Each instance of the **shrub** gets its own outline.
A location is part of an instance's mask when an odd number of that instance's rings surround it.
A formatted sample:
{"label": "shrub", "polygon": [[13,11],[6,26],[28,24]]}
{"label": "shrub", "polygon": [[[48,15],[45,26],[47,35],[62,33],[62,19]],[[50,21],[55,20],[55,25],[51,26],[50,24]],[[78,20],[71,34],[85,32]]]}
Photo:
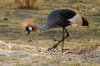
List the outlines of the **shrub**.
{"label": "shrub", "polygon": [[43,0],[15,0],[16,6],[17,8],[22,9],[40,9],[42,4]]}

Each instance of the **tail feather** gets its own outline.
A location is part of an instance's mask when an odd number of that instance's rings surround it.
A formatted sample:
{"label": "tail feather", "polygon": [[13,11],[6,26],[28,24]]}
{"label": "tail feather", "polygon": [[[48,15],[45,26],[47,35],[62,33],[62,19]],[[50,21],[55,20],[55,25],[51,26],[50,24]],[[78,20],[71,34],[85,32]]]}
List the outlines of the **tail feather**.
{"label": "tail feather", "polygon": [[83,17],[81,15],[83,23],[82,26],[89,26],[89,24],[87,20]]}

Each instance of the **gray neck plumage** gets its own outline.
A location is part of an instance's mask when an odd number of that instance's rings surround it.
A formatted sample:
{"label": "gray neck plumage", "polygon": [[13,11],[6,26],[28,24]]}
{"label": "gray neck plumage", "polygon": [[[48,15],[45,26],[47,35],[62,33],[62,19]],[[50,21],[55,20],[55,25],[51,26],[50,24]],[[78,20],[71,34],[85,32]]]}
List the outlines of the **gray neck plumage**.
{"label": "gray neck plumage", "polygon": [[41,30],[48,30],[49,29],[48,26],[44,25],[40,27],[39,25],[35,25],[36,29]]}

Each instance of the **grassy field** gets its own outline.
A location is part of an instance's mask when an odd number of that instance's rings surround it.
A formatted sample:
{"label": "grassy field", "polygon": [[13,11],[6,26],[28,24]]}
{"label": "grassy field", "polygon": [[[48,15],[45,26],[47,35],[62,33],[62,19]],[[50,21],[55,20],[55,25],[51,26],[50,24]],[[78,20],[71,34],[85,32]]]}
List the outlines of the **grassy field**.
{"label": "grassy field", "polygon": [[[43,47],[47,49],[50,47],[51,47],[60,40],[62,35],[62,31],[60,28],[56,28],[51,30],[45,31],[38,31],[34,33],[32,33],[28,36],[26,36],[27,34],[27,32],[21,28],[21,23],[25,18],[29,18],[30,17],[34,19],[34,24],[40,25],[41,26],[44,24],[48,14],[53,10],[60,8],[68,8],[72,9],[78,13],[82,15],[88,20],[90,24],[89,28],[85,27],[71,27],[73,26],[66,27],[68,30],[70,34],[70,38],[69,36],[68,41],[66,39],[65,43],[64,48],[66,48],[70,50],[82,50],[84,51],[80,53],[82,54],[92,50],[100,46],[100,6],[100,1],[98,0],[77,0],[74,2],[70,2],[70,0],[52,0],[44,1],[42,7],[41,5],[41,9],[37,10],[27,9],[16,9],[13,0],[1,0],[0,3],[0,40],[4,41],[7,43],[14,43],[20,45],[26,45],[34,47]],[[52,61],[49,61],[49,59],[44,59],[45,57],[45,56],[41,58],[39,55],[40,59],[36,57],[35,59],[38,59],[38,61],[33,61],[33,63],[38,63],[38,65],[25,64],[21,64],[20,62],[20,58],[0,58],[0,62],[5,62],[1,60],[3,59],[13,62],[14,59],[15,61],[15,66],[64,66],[69,65],[67,66],[100,66],[100,63],[93,62],[85,60],[86,59],[76,60],[64,61],[58,57],[63,54],[61,54],[57,55],[56,53],[57,57],[55,60],[53,57],[53,61],[51,58]],[[22,49],[12,49],[12,51],[15,50],[21,50],[26,51],[33,54],[34,54],[34,52],[32,53],[32,49],[28,50]],[[82,65],[79,63],[78,62],[78,61],[82,61],[83,63]],[[51,54],[48,56],[52,56],[56,57],[55,56]],[[60,50],[61,48],[59,45],[58,49]],[[41,63],[41,61],[46,61],[43,63]],[[8,48],[3,48],[4,49],[8,50]],[[49,64],[53,64],[54,65],[49,65]],[[84,63],[85,61],[86,63],[86,65]],[[0,47],[1,49],[2,49],[2,47]],[[33,57],[32,59],[34,59]],[[16,61],[17,59],[17,63]],[[40,60],[40,64],[39,62]],[[41,56],[41,53],[40,54]],[[100,59],[100,56],[99,57]]]}

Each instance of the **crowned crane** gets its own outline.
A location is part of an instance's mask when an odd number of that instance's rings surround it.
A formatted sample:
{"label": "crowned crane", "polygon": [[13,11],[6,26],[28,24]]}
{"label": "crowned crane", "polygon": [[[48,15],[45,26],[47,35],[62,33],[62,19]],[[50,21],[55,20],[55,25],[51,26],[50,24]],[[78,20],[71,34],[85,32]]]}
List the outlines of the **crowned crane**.
{"label": "crowned crane", "polygon": [[[53,11],[49,14],[47,19],[45,25],[44,25],[41,27],[40,27],[36,25],[31,25],[31,23],[29,23],[26,27],[26,31],[28,31],[28,36],[30,33],[31,32],[35,32],[38,30],[36,29],[41,30],[48,30],[54,28],[61,27],[63,31],[62,30],[63,34],[62,32],[63,35],[61,40],[56,44],[52,47],[48,49],[48,51],[53,50],[62,42],[62,51],[63,53],[63,48],[65,39],[69,36],[69,34],[66,28],[64,28],[70,25],[76,25],[74,26],[78,25],[85,26],[89,26],[89,24],[87,20],[83,17],[81,15],[77,14],[73,11],[69,9],[57,9],[59,10],[55,10]],[[65,35],[66,32],[67,35]]]}

